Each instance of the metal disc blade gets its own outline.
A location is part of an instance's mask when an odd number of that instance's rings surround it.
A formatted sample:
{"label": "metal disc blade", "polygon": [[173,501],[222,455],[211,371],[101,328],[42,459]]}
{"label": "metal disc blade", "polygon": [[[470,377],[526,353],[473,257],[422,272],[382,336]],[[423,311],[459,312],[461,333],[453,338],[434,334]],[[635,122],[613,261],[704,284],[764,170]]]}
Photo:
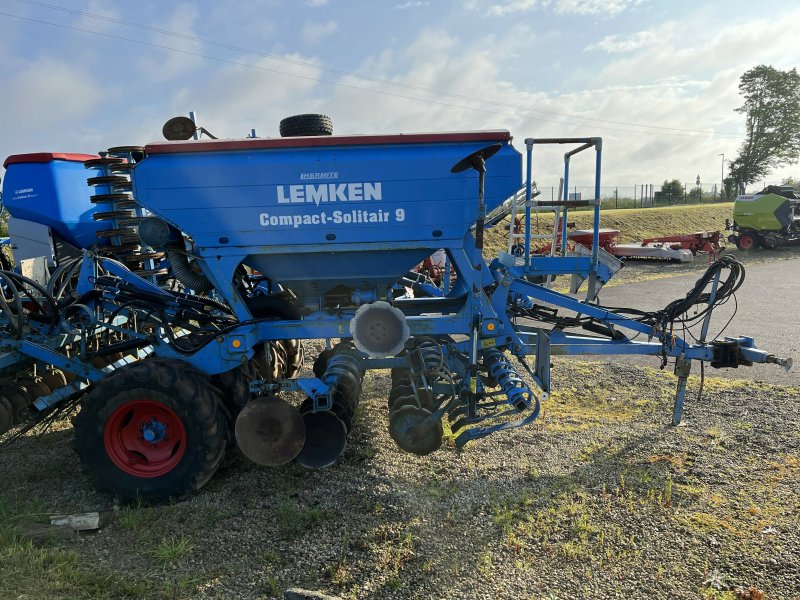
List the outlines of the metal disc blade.
{"label": "metal disc blade", "polygon": [[277,397],[258,398],[248,403],[236,418],[235,435],[238,446],[249,459],[259,464],[271,466],[277,466],[288,463],[296,457],[303,447],[306,436],[306,427],[303,418],[296,407]]}
{"label": "metal disc blade", "polygon": [[389,420],[389,431],[390,435],[402,450],[421,456],[424,456],[433,452],[441,447],[443,434],[443,428],[440,420],[427,419],[432,413],[424,408],[408,405],[399,408],[392,413]]}
{"label": "metal disc blade", "polygon": [[345,450],[347,439],[347,427],[333,412],[325,411],[316,413],[306,413],[303,417],[307,432],[305,444],[297,457],[297,462],[305,467],[314,468],[321,468],[333,465]]}

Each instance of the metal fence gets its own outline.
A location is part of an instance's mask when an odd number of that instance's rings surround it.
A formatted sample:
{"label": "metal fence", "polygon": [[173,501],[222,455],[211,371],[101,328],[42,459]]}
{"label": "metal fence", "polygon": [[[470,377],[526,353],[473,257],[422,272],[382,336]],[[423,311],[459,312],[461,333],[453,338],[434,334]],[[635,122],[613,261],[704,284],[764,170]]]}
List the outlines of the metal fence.
{"label": "metal fence", "polygon": [[[600,186],[600,196],[603,208],[644,208],[682,204],[695,204],[734,201],[737,194],[735,190],[728,196],[720,192],[720,183],[707,183],[685,182],[681,193],[673,194],[665,194],[661,192],[662,184],[641,184],[622,186]],[[594,198],[595,190],[594,186],[569,186],[568,200],[585,200]],[[559,186],[539,186],[540,200],[558,200]],[[778,183],[764,182],[751,185],[748,191],[753,192],[758,191],[769,185],[781,185]]]}

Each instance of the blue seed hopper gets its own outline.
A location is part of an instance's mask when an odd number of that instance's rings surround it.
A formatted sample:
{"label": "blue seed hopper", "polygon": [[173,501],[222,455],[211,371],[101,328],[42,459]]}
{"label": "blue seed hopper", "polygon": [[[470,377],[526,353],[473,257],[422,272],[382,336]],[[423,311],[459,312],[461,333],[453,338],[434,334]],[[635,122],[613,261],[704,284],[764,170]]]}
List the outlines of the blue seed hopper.
{"label": "blue seed hopper", "polygon": [[134,191],[138,202],[193,239],[197,256],[234,258],[224,263],[207,259],[208,273],[220,286],[232,279],[232,264],[241,262],[295,292],[304,305],[321,307],[330,291],[344,288],[364,299],[384,297],[393,283],[437,249],[463,247],[468,230],[477,220],[474,172],[450,173],[450,168],[462,158],[492,143],[502,144],[502,149],[492,160],[492,169],[487,179],[486,205],[490,211],[521,187],[521,155],[511,146],[508,131],[472,133],[255,139],[237,141],[169,142],[147,146],[148,158],[135,168]]}
{"label": "blue seed hopper", "polygon": [[91,155],[68,153],[30,153],[11,156],[5,160],[3,165],[6,170],[3,188],[3,204],[13,218],[48,226],[64,240],[78,248],[88,248],[98,241],[97,232],[108,228],[108,224],[91,218],[96,208],[88,201],[93,189],[87,184],[87,177],[103,175],[99,168],[87,170],[83,162],[99,157]]}

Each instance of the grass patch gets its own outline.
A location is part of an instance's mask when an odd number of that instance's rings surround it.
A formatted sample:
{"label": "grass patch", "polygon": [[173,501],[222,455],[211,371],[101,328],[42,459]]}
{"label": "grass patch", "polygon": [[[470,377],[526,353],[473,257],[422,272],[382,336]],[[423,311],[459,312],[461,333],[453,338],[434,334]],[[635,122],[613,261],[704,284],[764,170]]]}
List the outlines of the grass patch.
{"label": "grass patch", "polygon": [[[646,238],[702,231],[715,231],[723,229],[726,218],[731,218],[733,203],[715,203],[717,204],[681,205],[641,209],[601,209],[601,228],[619,229],[621,242],[639,241]],[[486,232],[486,245],[490,256],[500,251],[507,251],[508,233],[505,227],[508,223],[508,219]],[[577,229],[591,229],[593,225],[593,211],[572,211],[569,217],[569,222],[574,222]],[[538,218],[538,233],[551,233],[553,226],[553,213],[542,213]],[[537,218],[532,216],[532,231],[537,232],[536,226]]]}
{"label": "grass patch", "polygon": [[163,538],[159,544],[152,550],[152,556],[165,567],[172,565],[179,561],[187,555],[193,549],[193,545],[188,537],[182,536],[178,538]]}
{"label": "grass patch", "polygon": [[136,504],[126,505],[119,510],[116,517],[116,521],[120,527],[130,531],[140,531],[149,523],[147,511],[139,500]]}
{"label": "grass patch", "polygon": [[628,510],[628,496],[622,493],[618,496],[606,493],[600,497],[591,495],[584,491],[562,493],[547,506],[536,510],[533,498],[513,499],[495,506],[494,521],[502,529],[505,546],[521,557],[528,555],[537,556],[543,553],[571,561],[584,561],[606,564],[614,562],[633,551],[635,546],[631,537],[618,526],[608,524],[608,513],[613,510]]}
{"label": "grass patch", "polygon": [[675,518],[690,530],[706,534],[711,533],[725,533],[740,534],[739,530],[727,519],[725,515],[716,515],[708,512],[696,511],[685,514],[677,515]]}
{"label": "grass patch", "polygon": [[290,539],[296,539],[315,527],[315,525],[327,518],[329,513],[319,508],[302,506],[293,501],[287,499],[283,499],[278,502],[275,509],[278,523],[284,536]]}
{"label": "grass patch", "polygon": [[423,490],[425,495],[436,500],[443,500],[454,497],[459,492],[460,488],[459,484],[456,482],[448,482],[435,479],[427,482]]}
{"label": "grass patch", "polygon": [[118,598],[133,599],[164,600],[176,598],[175,588],[169,582],[143,581],[139,578],[128,579],[99,566],[86,564],[76,549],[51,545],[39,547],[17,535],[16,525],[23,522],[47,520],[39,502],[17,499],[8,495],[0,495],[0,598],[40,598],[69,600]]}
{"label": "grass patch", "polygon": [[402,569],[415,558],[415,539],[409,531],[393,533],[384,528],[379,528],[376,532],[377,541],[370,545],[374,560],[375,567],[379,572],[387,574],[390,581],[397,578]]}

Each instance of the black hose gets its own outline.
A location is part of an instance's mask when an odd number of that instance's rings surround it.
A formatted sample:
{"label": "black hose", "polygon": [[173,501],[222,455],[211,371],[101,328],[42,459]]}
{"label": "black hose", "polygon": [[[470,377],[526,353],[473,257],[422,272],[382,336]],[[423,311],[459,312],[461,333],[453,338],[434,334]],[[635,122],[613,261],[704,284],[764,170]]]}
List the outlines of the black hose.
{"label": "black hose", "polygon": [[68,259],[60,264],[53,273],[47,283],[46,290],[58,300],[61,300],[64,293],[70,284],[72,278],[82,266],[83,256]]}
{"label": "black hose", "polygon": [[23,337],[24,312],[20,296],[14,281],[8,275],[10,271],[0,271],[0,285],[5,284],[12,296],[16,310],[16,314],[12,311],[5,298],[5,291],[0,291],[0,310],[7,315],[9,319],[13,324],[16,331],[17,340]]}
{"label": "black hose", "polygon": [[[695,306],[707,305],[701,310],[684,321],[691,322],[696,321],[702,318],[717,306],[726,302],[741,286],[745,279],[745,271],[743,266],[731,256],[723,256],[709,266],[705,273],[698,279],[694,286],[685,297],[671,302],[663,309],[651,315],[655,323],[661,326],[662,331],[666,330],[667,325],[676,321],[682,315]],[[727,269],[730,273],[725,279],[721,278],[715,296],[714,303],[709,306],[710,294],[704,291],[718,273],[721,273],[723,269]]]}
{"label": "black hose", "polygon": [[195,272],[191,267],[188,260],[188,255],[183,251],[173,247],[166,247],[166,254],[176,278],[186,287],[193,290],[198,293],[203,293],[209,291],[214,287],[210,280],[204,274]]}
{"label": "black hose", "polygon": [[[42,310],[49,321],[49,325],[56,326],[60,321],[58,304],[52,295],[44,287],[34,280],[12,271],[6,272],[11,279],[18,282],[30,300]],[[32,295],[25,292],[24,285],[27,285],[40,293],[50,307],[49,315],[45,310],[45,306],[38,302]]]}
{"label": "black hose", "polygon": [[[702,319],[717,307],[728,301],[743,284],[745,277],[744,267],[731,256],[723,256],[709,266],[685,297],[672,301],[663,309],[651,312],[630,308],[598,305],[598,307],[613,313],[631,318],[642,323],[660,328],[662,340],[666,339],[666,333],[676,321],[692,324]],[[525,307],[513,302],[508,309],[511,316],[524,317],[551,324],[561,329],[579,327],[601,334],[594,318],[582,316],[573,317],[559,316],[558,309],[537,305]],[[708,305],[710,293],[705,290],[717,274],[721,274],[713,305]],[[705,306],[687,318],[680,318],[694,307]],[[618,340],[619,336],[604,330],[603,334]],[[730,271],[726,278],[722,277],[722,270]]]}

